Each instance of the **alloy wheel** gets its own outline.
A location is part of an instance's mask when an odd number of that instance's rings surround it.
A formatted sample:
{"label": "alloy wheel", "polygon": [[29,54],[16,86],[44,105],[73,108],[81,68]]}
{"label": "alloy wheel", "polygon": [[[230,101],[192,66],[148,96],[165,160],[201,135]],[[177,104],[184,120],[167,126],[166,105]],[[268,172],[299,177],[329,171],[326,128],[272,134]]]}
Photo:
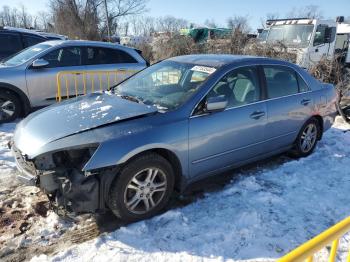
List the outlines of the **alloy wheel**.
{"label": "alloy wheel", "polygon": [[131,213],[138,214],[144,214],[150,211],[160,203],[164,196],[166,192],[167,185],[167,181],[166,176],[162,170],[158,168],[146,168],[134,175],[127,185],[124,194],[124,203],[127,208]]}
{"label": "alloy wheel", "polygon": [[11,118],[14,114],[16,110],[16,106],[15,105],[11,100],[0,98],[0,120],[5,120]]}
{"label": "alloy wheel", "polygon": [[304,129],[301,136],[300,142],[300,146],[301,150],[305,153],[309,152],[314,146],[317,139],[317,128],[315,124],[313,123],[309,123]]}

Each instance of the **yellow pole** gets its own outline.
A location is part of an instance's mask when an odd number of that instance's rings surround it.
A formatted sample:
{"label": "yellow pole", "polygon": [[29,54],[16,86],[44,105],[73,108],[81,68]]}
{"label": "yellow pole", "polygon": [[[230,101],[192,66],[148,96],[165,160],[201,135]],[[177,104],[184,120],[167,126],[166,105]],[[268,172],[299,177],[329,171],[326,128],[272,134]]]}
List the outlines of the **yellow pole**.
{"label": "yellow pole", "polygon": [[65,75],[65,79],[66,93],[66,98],[68,99],[69,98],[69,94],[68,79],[66,73]]}
{"label": "yellow pole", "polygon": [[92,87],[91,88],[93,93],[94,91],[94,74],[92,71],[91,73],[90,77],[91,75],[91,82],[92,80],[91,84],[92,82]]}
{"label": "yellow pole", "polygon": [[98,72],[98,75],[100,87],[100,91],[102,92],[103,91],[102,86],[102,81],[101,72]]}
{"label": "yellow pole", "polygon": [[334,240],[332,244],[331,251],[329,258],[329,262],[335,262],[336,254],[337,254],[337,250],[339,242],[339,239],[335,239],[337,240]]}
{"label": "yellow pole", "polygon": [[280,262],[299,261],[303,261],[323,248],[328,244],[335,240],[336,240],[342,236],[350,230],[350,217],[348,217],[343,220],[320,234],[312,239],[301,245],[289,253],[278,260]]}
{"label": "yellow pole", "polygon": [[87,73],[83,72],[83,85],[84,93],[82,94],[86,95],[86,74]]}
{"label": "yellow pole", "polygon": [[74,78],[75,90],[76,98],[78,95],[77,82],[77,74],[74,74]]}
{"label": "yellow pole", "polygon": [[57,98],[58,102],[61,102],[61,91],[60,76],[60,72],[59,72],[56,77],[57,79]]}
{"label": "yellow pole", "polygon": [[110,72],[107,72],[107,89],[111,88],[110,87]]}

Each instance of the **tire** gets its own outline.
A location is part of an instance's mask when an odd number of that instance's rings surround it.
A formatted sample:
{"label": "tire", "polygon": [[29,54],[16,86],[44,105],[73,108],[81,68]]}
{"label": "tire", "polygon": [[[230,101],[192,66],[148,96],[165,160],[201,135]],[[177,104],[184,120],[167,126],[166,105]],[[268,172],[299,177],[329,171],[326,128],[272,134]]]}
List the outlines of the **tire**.
{"label": "tire", "polygon": [[297,137],[293,150],[291,151],[291,155],[298,158],[303,157],[305,157],[311,154],[314,150],[317,144],[320,134],[321,130],[319,122],[314,118],[312,118],[306,122],[301,129]]}
{"label": "tire", "polygon": [[140,156],[134,159],[123,168],[114,180],[111,185],[107,201],[107,203],[112,212],[120,219],[127,222],[131,222],[145,219],[154,216],[166,206],[173,191],[174,185],[174,172],[172,167],[168,161],[160,155],[153,153],[149,153]]}
{"label": "tire", "polygon": [[0,124],[9,122],[13,121],[19,117],[21,117],[20,116],[22,112],[22,108],[21,103],[18,97],[13,93],[9,91],[0,91]]}

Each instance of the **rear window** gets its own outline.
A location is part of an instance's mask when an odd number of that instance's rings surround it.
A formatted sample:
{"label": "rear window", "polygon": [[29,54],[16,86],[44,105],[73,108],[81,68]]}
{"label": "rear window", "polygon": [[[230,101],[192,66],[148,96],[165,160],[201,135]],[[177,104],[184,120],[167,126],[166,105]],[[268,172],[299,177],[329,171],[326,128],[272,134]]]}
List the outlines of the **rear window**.
{"label": "rear window", "polygon": [[15,34],[0,33],[0,52],[1,54],[10,55],[19,51],[23,48],[22,47],[21,41],[19,35]]}
{"label": "rear window", "polygon": [[40,37],[29,35],[24,35],[22,36],[24,44],[25,47],[29,47],[42,42],[46,40]]}
{"label": "rear window", "polygon": [[121,50],[109,48],[89,47],[87,49],[87,55],[85,64],[89,65],[104,64],[110,64],[129,63],[137,63],[136,59],[127,53]]}
{"label": "rear window", "polygon": [[276,98],[290,95],[298,93],[298,81],[294,70],[286,67],[276,66],[264,66],[264,71],[266,79],[267,87],[268,98]]}

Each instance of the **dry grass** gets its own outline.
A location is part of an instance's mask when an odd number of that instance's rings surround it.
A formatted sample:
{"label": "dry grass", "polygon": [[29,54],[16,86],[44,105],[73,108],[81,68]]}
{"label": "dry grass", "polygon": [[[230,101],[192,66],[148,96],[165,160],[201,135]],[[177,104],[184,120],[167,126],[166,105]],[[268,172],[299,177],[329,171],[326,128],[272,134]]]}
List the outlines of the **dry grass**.
{"label": "dry grass", "polygon": [[[254,39],[248,38],[246,34],[242,34],[241,32],[236,30],[228,37],[224,39],[214,39],[199,43],[194,42],[192,38],[176,34],[169,37],[158,38],[152,43],[148,44],[144,44],[138,47],[143,53],[145,58],[152,63],[171,57],[175,56],[193,54],[233,54],[244,55],[261,56],[284,60],[295,63],[297,55],[287,52],[287,47],[282,43],[278,43],[274,45],[263,45]],[[310,68],[310,73],[315,77],[321,81],[331,83],[335,85],[339,91],[350,90],[350,72],[338,61],[341,60],[337,57],[332,60],[323,59],[316,65]]]}

